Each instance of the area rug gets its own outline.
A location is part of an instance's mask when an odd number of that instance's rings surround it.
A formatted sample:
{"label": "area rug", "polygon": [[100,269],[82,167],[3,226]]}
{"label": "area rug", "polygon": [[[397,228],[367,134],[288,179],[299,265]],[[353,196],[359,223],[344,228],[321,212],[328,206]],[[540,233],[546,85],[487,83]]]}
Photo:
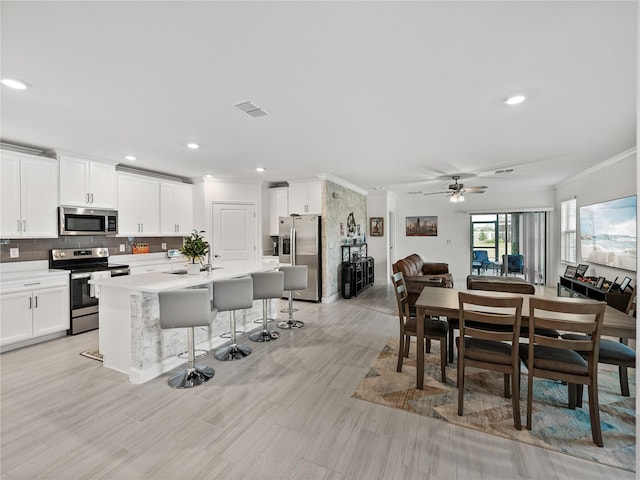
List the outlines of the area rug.
{"label": "area rug", "polygon": [[[424,390],[417,390],[415,386],[416,376],[415,341],[412,342],[409,358],[404,360],[402,373],[396,372],[398,339],[392,338],[387,343],[354,393],[352,397],[443,421],[600,463],[635,472],[635,397],[621,397],[617,368],[600,368],[599,373],[599,399],[604,448],[597,447],[592,441],[586,388],[584,393],[583,408],[567,409],[567,386],[557,382],[538,378],[534,379],[533,427],[531,431],[526,429],[526,411],[527,379],[525,367],[521,380],[521,410],[523,429],[519,432],[513,425],[511,401],[503,397],[503,377],[501,373],[471,368],[466,368],[464,404],[464,416],[457,416],[456,364],[447,365],[447,384],[440,383],[439,345],[434,341],[430,353],[425,355],[425,369]],[[635,394],[635,369],[629,369],[630,391]]]}
{"label": "area rug", "polygon": [[94,348],[81,352],[80,355],[85,357],[100,361],[102,362],[103,360],[103,355],[101,354],[100,353],[98,348]]}

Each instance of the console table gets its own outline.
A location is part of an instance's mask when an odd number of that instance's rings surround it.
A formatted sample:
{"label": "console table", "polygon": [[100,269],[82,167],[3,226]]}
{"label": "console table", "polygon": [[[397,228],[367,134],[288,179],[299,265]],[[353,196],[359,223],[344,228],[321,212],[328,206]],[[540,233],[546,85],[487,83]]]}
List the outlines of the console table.
{"label": "console table", "polygon": [[365,288],[373,284],[375,266],[373,257],[367,256],[367,243],[353,245],[342,245],[342,294],[343,298],[348,299],[356,295]]}
{"label": "console table", "polygon": [[606,302],[610,306],[625,313],[631,294],[629,293],[623,293],[619,291],[613,291],[609,292],[605,289],[597,288],[593,284],[566,277],[561,275],[557,287],[557,296],[565,296],[587,298]]}

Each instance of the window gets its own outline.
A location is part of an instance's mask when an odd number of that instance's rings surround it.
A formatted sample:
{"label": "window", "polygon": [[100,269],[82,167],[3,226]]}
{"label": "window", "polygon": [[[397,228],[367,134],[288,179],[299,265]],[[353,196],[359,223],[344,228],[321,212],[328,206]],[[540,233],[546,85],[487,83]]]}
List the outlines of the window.
{"label": "window", "polygon": [[561,261],[571,263],[575,263],[577,258],[576,251],[577,246],[576,229],[576,198],[561,202]]}

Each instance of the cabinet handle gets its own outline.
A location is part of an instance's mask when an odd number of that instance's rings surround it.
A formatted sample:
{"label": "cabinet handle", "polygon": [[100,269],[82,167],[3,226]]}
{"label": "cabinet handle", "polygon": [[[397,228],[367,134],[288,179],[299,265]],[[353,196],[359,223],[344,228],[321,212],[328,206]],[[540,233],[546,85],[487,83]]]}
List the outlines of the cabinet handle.
{"label": "cabinet handle", "polygon": [[86,203],[89,203],[90,195],[89,193],[86,193]]}
{"label": "cabinet handle", "polygon": [[29,309],[32,309],[32,297],[29,297]]}
{"label": "cabinet handle", "polygon": [[140,224],[141,226],[140,232],[143,232],[144,231],[144,227],[143,223]]}
{"label": "cabinet handle", "polygon": [[17,223],[17,231],[20,232],[22,231],[21,226],[21,222],[18,218]]}
{"label": "cabinet handle", "polygon": [[90,203],[94,203],[94,195],[92,192],[90,195],[91,201],[90,199]]}
{"label": "cabinet handle", "polygon": [[26,232],[27,230],[26,224],[26,220],[23,220],[23,232]]}
{"label": "cabinet handle", "polygon": [[39,297],[35,296],[35,308],[38,308],[38,298]]}

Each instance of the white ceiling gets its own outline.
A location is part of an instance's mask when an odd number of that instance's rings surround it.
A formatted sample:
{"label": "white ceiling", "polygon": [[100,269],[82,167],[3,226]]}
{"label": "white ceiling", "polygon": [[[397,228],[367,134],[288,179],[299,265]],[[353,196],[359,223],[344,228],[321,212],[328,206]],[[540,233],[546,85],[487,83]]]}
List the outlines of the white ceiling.
{"label": "white ceiling", "polygon": [[[70,151],[146,169],[194,178],[210,172],[219,178],[275,182],[330,173],[365,189],[381,185],[389,189],[431,191],[452,182],[436,178],[457,172],[482,175],[465,184],[515,189],[547,187],[636,145],[637,2],[98,2],[15,2],[1,1],[1,74],[25,79],[33,87],[24,93],[2,87],[1,138],[3,142]],[[250,99],[270,115],[253,119],[232,105]],[[514,92],[525,92],[529,101],[513,108],[501,101]],[[510,182],[483,175],[505,167],[516,167]],[[195,152],[184,147],[191,140],[203,146]],[[123,160],[126,153],[138,156],[136,163]],[[267,168],[262,175],[254,171],[256,165]]]}

